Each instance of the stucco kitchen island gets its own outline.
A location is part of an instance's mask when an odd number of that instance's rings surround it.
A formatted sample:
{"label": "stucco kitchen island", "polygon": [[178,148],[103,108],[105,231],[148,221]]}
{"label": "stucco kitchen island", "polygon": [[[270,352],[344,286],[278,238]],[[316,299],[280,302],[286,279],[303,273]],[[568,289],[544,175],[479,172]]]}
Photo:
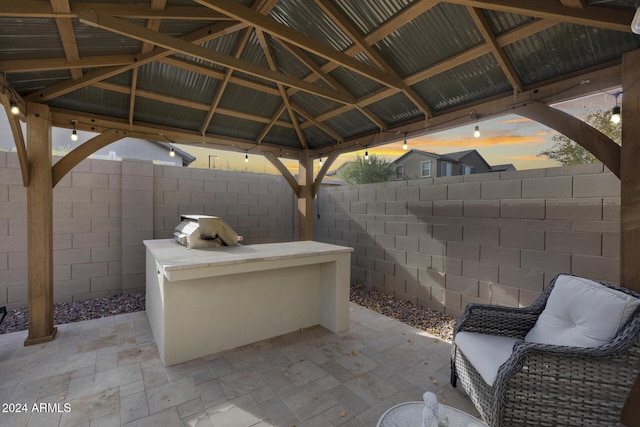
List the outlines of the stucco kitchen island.
{"label": "stucco kitchen island", "polygon": [[189,249],[169,239],[144,241],[146,248],[146,311],[161,359],[166,366],[189,360],[319,324],[335,333],[347,330],[349,323],[350,248],[311,241],[307,241],[198,249]]}

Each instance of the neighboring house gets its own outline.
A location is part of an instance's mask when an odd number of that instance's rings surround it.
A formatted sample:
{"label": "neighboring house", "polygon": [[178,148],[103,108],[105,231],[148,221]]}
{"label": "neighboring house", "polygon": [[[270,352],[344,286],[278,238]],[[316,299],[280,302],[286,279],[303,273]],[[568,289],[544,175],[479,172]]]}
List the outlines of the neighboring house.
{"label": "neighboring house", "polygon": [[502,164],[498,165],[495,165],[491,166],[491,172],[502,172],[517,171],[516,167],[512,164]]}
{"label": "neighboring house", "polygon": [[[391,163],[395,165],[396,171],[395,180],[410,179],[417,179],[431,177],[438,177],[460,175],[467,175],[495,171],[476,150],[471,150],[442,154],[433,153],[420,150],[412,149]],[[516,170],[512,165],[500,165],[500,167],[510,167],[514,169],[504,169],[506,170]]]}

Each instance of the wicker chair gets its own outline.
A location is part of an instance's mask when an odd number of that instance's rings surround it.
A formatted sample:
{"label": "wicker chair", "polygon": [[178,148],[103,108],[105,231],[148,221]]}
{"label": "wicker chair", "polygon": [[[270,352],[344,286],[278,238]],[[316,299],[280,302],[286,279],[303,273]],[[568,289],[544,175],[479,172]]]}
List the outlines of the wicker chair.
{"label": "wicker chair", "polygon": [[[620,424],[620,414],[629,393],[640,371],[640,308],[636,309],[610,342],[596,347],[575,347],[528,342],[524,340],[545,308],[559,274],[543,293],[531,306],[524,308],[514,308],[475,304],[468,305],[463,316],[455,323],[454,336],[463,331],[516,338],[511,355],[498,369],[492,386],[487,383],[456,344],[452,345],[451,384],[455,387],[458,379],[487,424],[492,427],[537,426],[615,426]],[[640,293],[604,283],[602,285],[640,299]]]}

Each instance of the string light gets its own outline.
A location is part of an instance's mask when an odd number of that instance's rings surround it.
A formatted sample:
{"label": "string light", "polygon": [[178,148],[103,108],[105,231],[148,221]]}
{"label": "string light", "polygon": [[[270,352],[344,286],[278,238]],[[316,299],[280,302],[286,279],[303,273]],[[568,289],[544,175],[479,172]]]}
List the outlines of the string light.
{"label": "string light", "polygon": [[616,124],[620,123],[621,119],[621,109],[619,105],[618,104],[618,98],[622,92],[619,92],[613,96],[615,96],[615,105],[612,110],[612,114],[610,120],[612,123]]}
{"label": "string light", "polygon": [[474,132],[473,134],[475,138],[479,138],[480,136],[480,130],[478,125],[477,124],[477,123],[479,116],[475,111],[473,111],[470,113],[470,117],[473,121],[474,119],[476,123],[474,130]]}
{"label": "string light", "polygon": [[171,157],[175,157],[175,155],[176,155],[173,147],[171,147],[169,152],[169,156]]}
{"label": "string light", "polygon": [[76,141],[78,140],[78,136],[76,128],[76,125],[77,121],[76,120],[72,120],[73,128],[70,138],[72,141]]}
{"label": "string light", "polygon": [[12,101],[10,103],[10,110],[13,115],[18,115],[20,112],[19,108],[16,102]]}
{"label": "string light", "polygon": [[365,151],[364,160],[367,161],[369,160],[369,156],[368,151],[369,150]]}
{"label": "string light", "polygon": [[480,132],[479,127],[480,126],[476,125],[474,131],[474,136],[475,138],[479,138],[480,136]]}
{"label": "string light", "polygon": [[408,132],[404,132],[404,137],[403,150],[407,150],[408,146],[407,140],[407,136]]}
{"label": "string light", "polygon": [[320,156],[319,161],[319,166],[322,166],[323,162],[322,163],[322,159]]}
{"label": "string light", "polygon": [[245,161],[244,159],[245,163],[248,163],[249,159],[248,158],[248,154],[245,154]]}

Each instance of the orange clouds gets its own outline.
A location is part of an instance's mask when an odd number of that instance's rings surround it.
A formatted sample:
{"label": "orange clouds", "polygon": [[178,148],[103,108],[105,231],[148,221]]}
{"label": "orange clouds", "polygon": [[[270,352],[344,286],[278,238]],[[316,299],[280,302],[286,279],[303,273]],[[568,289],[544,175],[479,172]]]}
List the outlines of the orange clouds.
{"label": "orange clouds", "polygon": [[410,146],[417,148],[420,146],[427,151],[435,151],[431,149],[425,147],[441,147],[448,151],[450,151],[461,148],[466,148],[470,149],[475,148],[512,145],[516,146],[529,145],[537,145],[545,143],[544,133],[537,133],[531,136],[513,135],[506,135],[494,134],[489,136],[478,138],[440,140],[436,140],[417,138],[410,142]]}
{"label": "orange clouds", "polygon": [[508,156],[503,157],[506,159],[520,161],[548,161],[549,159],[543,156],[540,157],[535,155],[512,155]]}

